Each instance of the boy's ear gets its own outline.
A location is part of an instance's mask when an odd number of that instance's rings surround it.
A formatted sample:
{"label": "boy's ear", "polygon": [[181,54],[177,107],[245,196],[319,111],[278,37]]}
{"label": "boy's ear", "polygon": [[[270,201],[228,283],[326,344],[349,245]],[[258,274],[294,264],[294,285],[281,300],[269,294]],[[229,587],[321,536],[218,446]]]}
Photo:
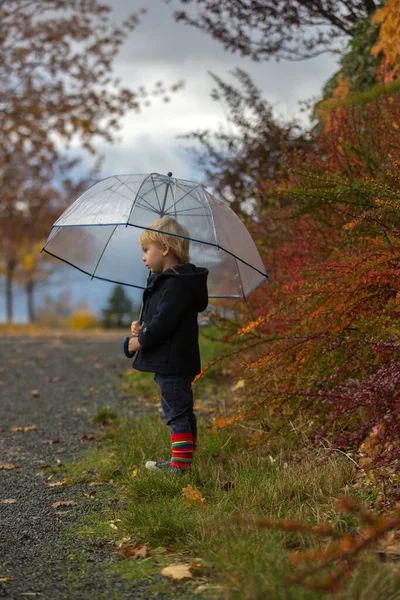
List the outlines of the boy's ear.
{"label": "boy's ear", "polygon": [[164,243],[162,249],[162,253],[164,256],[168,256],[167,255],[170,250],[169,246],[168,245]]}

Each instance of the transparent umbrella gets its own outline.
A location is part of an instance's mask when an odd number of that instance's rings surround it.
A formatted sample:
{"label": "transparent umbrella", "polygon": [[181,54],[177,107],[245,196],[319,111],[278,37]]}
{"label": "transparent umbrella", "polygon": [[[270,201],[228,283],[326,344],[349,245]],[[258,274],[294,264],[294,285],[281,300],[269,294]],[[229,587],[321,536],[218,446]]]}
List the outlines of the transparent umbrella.
{"label": "transparent umbrella", "polygon": [[51,228],[47,241],[41,250],[69,264],[94,278],[141,289],[146,287],[148,272],[142,261],[142,251],[139,240],[142,231],[154,220],[167,215],[172,216],[189,231],[191,261],[198,266],[209,268],[208,287],[210,298],[245,298],[268,278],[261,258],[254,242],[242,221],[224,202],[218,200],[199,184],[155,173],[145,175],[115,175],[100,181],[84,192],[63,213]]}
{"label": "transparent umbrella", "polygon": [[170,172],[167,176],[156,173],[143,175],[116,175],[99,181],[77,198],[52,226],[46,243],[41,251],[65,262],[94,278],[145,290],[148,273],[142,259],[142,251],[139,241],[142,231],[149,228],[151,222],[166,215],[172,216],[189,231],[191,263],[209,269],[208,288],[210,298],[245,298],[268,278],[262,260],[251,236],[238,216],[223,202],[218,200],[201,185],[191,181],[173,178]]}

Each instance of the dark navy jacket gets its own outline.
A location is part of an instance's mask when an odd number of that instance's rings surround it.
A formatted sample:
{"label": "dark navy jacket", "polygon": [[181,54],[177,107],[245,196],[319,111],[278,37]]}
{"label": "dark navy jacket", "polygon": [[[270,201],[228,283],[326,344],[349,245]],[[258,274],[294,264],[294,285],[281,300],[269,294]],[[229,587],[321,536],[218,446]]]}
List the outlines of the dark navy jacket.
{"label": "dark navy jacket", "polygon": [[188,263],[178,265],[159,274],[153,274],[149,277],[147,286],[143,293],[142,328],[137,339],[143,348],[137,352],[132,364],[134,369],[148,372],[188,375],[196,375],[201,371],[198,338],[198,313],[204,311],[208,304],[207,276],[208,270]]}

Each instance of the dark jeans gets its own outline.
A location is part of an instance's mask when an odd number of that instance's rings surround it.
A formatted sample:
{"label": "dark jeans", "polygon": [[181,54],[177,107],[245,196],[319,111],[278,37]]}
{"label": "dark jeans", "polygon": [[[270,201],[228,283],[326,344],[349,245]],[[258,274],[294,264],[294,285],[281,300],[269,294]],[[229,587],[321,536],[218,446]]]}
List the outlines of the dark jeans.
{"label": "dark jeans", "polygon": [[171,434],[191,432],[193,436],[197,436],[197,420],[193,410],[193,395],[191,386],[194,376],[188,376],[174,375],[155,373],[154,378],[160,389],[161,399],[161,407],[167,425],[169,425]]}

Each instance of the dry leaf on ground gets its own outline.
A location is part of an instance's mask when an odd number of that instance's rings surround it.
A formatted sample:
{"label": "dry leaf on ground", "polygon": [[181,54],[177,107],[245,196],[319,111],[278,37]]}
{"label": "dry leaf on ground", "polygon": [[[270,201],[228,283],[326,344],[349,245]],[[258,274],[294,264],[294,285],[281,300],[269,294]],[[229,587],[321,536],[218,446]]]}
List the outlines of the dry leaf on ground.
{"label": "dry leaf on ground", "polygon": [[201,504],[205,502],[205,498],[203,498],[201,492],[190,485],[182,489],[182,495],[185,499],[185,500],[190,503],[197,504],[195,503]]}
{"label": "dry leaf on ground", "polygon": [[165,576],[172,577],[170,578],[180,580],[192,578],[194,577],[189,569],[189,563],[179,563],[177,564],[172,564],[162,569],[161,574]]}
{"label": "dry leaf on ground", "polygon": [[35,397],[40,397],[40,393],[39,390],[35,389],[31,390],[31,395]]}
{"label": "dry leaf on ground", "polygon": [[0,470],[9,470],[19,468],[19,465],[14,463],[0,463]]}
{"label": "dry leaf on ground", "polygon": [[63,506],[70,506],[77,505],[77,502],[75,501],[60,501],[49,504],[48,506],[56,508]]}
{"label": "dry leaf on ground", "polygon": [[41,442],[42,444],[46,444],[50,445],[64,442],[64,440],[57,438],[56,439],[46,440],[42,440]]}
{"label": "dry leaf on ground", "polygon": [[147,555],[147,549],[148,543],[143,544],[139,544],[135,543],[136,544],[130,544],[121,546],[117,552],[123,556],[128,559],[132,559],[145,558]]}
{"label": "dry leaf on ground", "polygon": [[11,431],[16,432],[20,432],[18,431],[24,432],[33,430],[37,429],[37,425],[32,425],[30,426],[17,426],[11,427]]}
{"label": "dry leaf on ground", "polygon": [[70,478],[66,477],[64,477],[63,480],[55,482],[49,483],[46,485],[49,487],[56,487],[65,485],[70,484],[72,480]]}
{"label": "dry leaf on ground", "polygon": [[12,581],[15,579],[11,577],[2,577],[1,579],[0,577],[0,582],[3,582]]}
{"label": "dry leaf on ground", "polygon": [[17,499],[13,499],[12,498],[8,499],[2,499],[0,500],[0,504],[12,504],[17,502]]}

